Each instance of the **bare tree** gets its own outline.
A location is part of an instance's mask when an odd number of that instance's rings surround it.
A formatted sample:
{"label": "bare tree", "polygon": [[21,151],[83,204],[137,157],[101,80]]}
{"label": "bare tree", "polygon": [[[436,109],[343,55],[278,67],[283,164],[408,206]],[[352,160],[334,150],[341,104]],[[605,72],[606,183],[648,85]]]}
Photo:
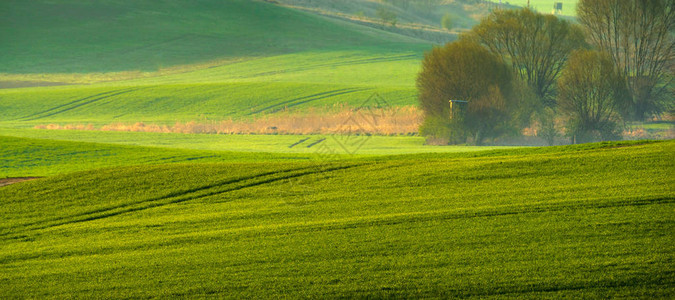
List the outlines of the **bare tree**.
{"label": "bare tree", "polygon": [[472,29],[469,37],[475,38],[494,54],[499,56],[505,61],[509,61],[522,80],[528,83],[536,95],[546,107],[555,107],[555,83],[571,51],[584,45],[583,31],[577,26],[551,15],[543,15],[526,8],[518,10],[496,10]]}
{"label": "bare tree", "polygon": [[558,104],[560,110],[567,118],[568,131],[573,138],[574,142],[588,142],[598,140],[620,139],[620,132],[621,112],[627,103],[626,88],[620,74],[608,55],[602,52],[587,50],[578,50],[572,54],[558,82],[559,87]]}
{"label": "bare tree", "polygon": [[632,117],[637,120],[642,120],[661,111],[664,102],[672,101],[672,92],[668,89],[672,82],[672,75],[674,56],[675,0],[581,0],[578,5],[578,19],[585,28],[590,42],[602,51],[607,52],[612,60],[620,69],[622,75],[627,84],[632,97]]}

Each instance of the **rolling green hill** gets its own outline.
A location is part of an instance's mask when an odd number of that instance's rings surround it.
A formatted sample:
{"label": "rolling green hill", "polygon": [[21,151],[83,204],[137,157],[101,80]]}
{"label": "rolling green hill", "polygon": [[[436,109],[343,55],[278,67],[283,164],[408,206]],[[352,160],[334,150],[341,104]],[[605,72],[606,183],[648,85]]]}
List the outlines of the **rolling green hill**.
{"label": "rolling green hill", "polygon": [[[260,1],[243,0],[221,1],[212,0],[198,1],[28,1],[9,0],[0,2],[0,20],[4,29],[0,34],[0,86],[49,85],[56,83],[77,84],[64,87],[11,89],[0,89],[0,127],[26,128],[41,124],[91,123],[97,125],[119,122],[145,122],[167,124],[177,122],[249,118],[282,111],[329,107],[337,103],[358,106],[367,98],[377,93],[391,105],[416,105],[415,80],[423,53],[431,47],[429,43],[392,33]],[[362,9],[373,15],[378,4],[362,1],[332,4],[301,1],[284,2],[355,14]],[[439,18],[440,10],[426,15],[415,8],[408,13],[401,7],[396,8],[405,22],[426,24]],[[443,5],[443,11],[467,9],[471,4],[453,3]]]}
{"label": "rolling green hill", "polygon": [[0,129],[0,178],[17,177],[50,176],[100,168],[145,164],[224,162],[261,162],[290,160],[299,161],[365,157],[383,155],[434,152],[464,153],[513,148],[514,147],[482,147],[470,146],[436,147],[424,146],[424,137],[384,137],[378,136],[355,138],[363,142],[357,150],[349,153],[340,148],[345,142],[329,136],[276,135],[218,135],[128,132],[56,131],[13,129]]}
{"label": "rolling green hill", "polygon": [[215,0],[191,1],[172,0],[154,1],[143,0],[137,1],[53,1],[41,0],[31,1],[10,0],[0,2],[0,17],[3,29],[0,35],[0,73],[82,73],[139,70],[156,70],[163,67],[217,60],[275,55],[317,49],[348,49],[365,46],[393,47],[415,41],[408,38],[288,9],[260,1],[240,0],[219,1]]}
{"label": "rolling green hill", "polygon": [[[433,1],[425,0],[385,0],[381,1],[361,0],[340,0],[326,1],[304,0],[275,0],[280,4],[312,13],[348,21],[358,24],[429,41],[438,44],[442,44],[454,40],[459,33],[469,29],[478,23],[482,17],[486,16],[494,6],[485,1],[463,0],[444,1],[438,0]],[[389,12],[396,21],[394,26],[382,20],[382,11]],[[442,27],[441,21],[446,16],[451,18],[451,24],[449,28]]]}
{"label": "rolling green hill", "polygon": [[[297,111],[329,110],[344,104],[355,108],[374,95],[392,106],[416,104],[415,77],[428,42],[334,18],[256,0],[34,0],[0,0],[0,146],[0,298],[434,298],[671,298],[675,291],[675,177],[675,141],[614,142],[545,148],[479,147],[428,147],[419,136],[321,135],[223,135],[30,129],[39,124],[74,124],[209,122],[228,119],[249,119]],[[430,25],[446,11],[401,14],[402,21]],[[375,11],[379,3],[364,1],[341,1],[343,9]],[[287,0],[283,3],[331,6],[333,1]],[[464,6],[465,1],[444,1],[444,8]],[[350,156],[339,148],[350,147]]]}
{"label": "rolling green hill", "polygon": [[3,101],[2,105],[5,115],[0,125],[24,127],[38,124],[59,123],[91,123],[97,125],[108,124],[112,122],[151,122],[163,124],[170,124],[177,121],[221,120],[229,118],[244,118],[269,114],[290,109],[294,110],[312,107],[330,107],[337,103],[348,104],[354,107],[358,106],[375,93],[382,95],[390,105],[411,105],[417,96],[413,88],[357,86],[321,84],[272,83],[235,83],[233,84],[192,84],[149,86],[126,86],[95,88],[64,88],[38,89],[33,92],[0,92]]}
{"label": "rolling green hill", "polygon": [[306,162],[180,164],[124,167],[73,173],[0,187],[0,297],[77,298],[216,297],[247,298],[418,298],[422,297],[573,298],[669,298],[675,291],[674,195],[675,145],[672,141],[652,143],[613,143],[489,152],[472,157],[466,154],[426,154],[339,161],[326,163]]}
{"label": "rolling green hill", "polygon": [[[220,150],[216,151],[187,149],[163,148],[156,145],[149,147],[134,145],[119,145],[89,142],[65,141],[11,137],[0,135],[0,179],[15,177],[34,177],[51,176],[87,170],[134,165],[145,165],[226,162],[234,163],[241,162],[269,162],[289,160],[298,161],[305,161],[317,158],[312,153],[300,154],[275,154],[249,151],[233,152]],[[102,140],[98,138],[93,140]]]}
{"label": "rolling green hill", "polygon": [[542,13],[551,13],[553,10],[554,3],[559,2],[563,4],[562,15],[569,16],[576,16],[576,7],[579,0],[516,0],[509,1],[505,1],[513,5],[517,5],[525,7],[529,2],[531,8]]}
{"label": "rolling green hill", "polygon": [[172,123],[177,121],[238,119],[290,109],[321,108],[339,103],[357,106],[377,92],[392,105],[416,104],[415,78],[423,52],[431,47],[428,43],[408,37],[262,2],[245,0],[221,1],[176,1],[30,1],[2,1],[0,13],[6,29],[0,35],[0,85],[15,86],[61,83],[76,84],[62,87],[0,89],[0,127],[31,127],[38,124],[137,122]]}
{"label": "rolling green hill", "polygon": [[0,90],[0,108],[4,113],[0,120],[0,125],[32,126],[36,124],[81,122],[98,124],[114,122],[168,122],[197,120],[201,118],[217,119],[238,118],[273,113],[281,110],[331,106],[337,103],[358,106],[376,92],[391,105],[410,105],[416,103],[415,77],[419,67],[420,51],[392,52],[364,48],[360,50],[346,51],[315,51],[256,59],[195,71],[171,75],[97,84],[93,86],[72,86],[41,88],[8,89]]}

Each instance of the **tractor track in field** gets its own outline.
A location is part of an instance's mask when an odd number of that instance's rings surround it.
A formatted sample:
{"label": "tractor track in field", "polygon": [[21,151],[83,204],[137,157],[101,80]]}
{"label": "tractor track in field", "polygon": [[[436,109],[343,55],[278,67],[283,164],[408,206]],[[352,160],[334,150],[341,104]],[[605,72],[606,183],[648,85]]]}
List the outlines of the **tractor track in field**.
{"label": "tractor track in field", "polygon": [[347,88],[341,89],[328,91],[300,97],[270,105],[261,109],[256,110],[249,113],[251,115],[258,114],[264,112],[276,112],[284,108],[291,107],[323,99],[337,96],[351,93],[364,91],[371,90],[368,88]]}
{"label": "tractor track in field", "polygon": [[287,73],[299,72],[311,70],[320,68],[329,67],[336,67],[349,66],[374,63],[389,62],[401,61],[403,60],[416,58],[418,56],[415,54],[407,54],[405,55],[392,56],[384,57],[379,57],[359,59],[346,60],[338,62],[326,63],[312,64],[286,69],[256,73],[254,74],[243,76],[248,78],[252,77],[256,77],[273,75]]}
{"label": "tractor track in field", "polygon": [[[352,218],[335,219],[310,222],[279,224],[261,227],[257,225],[216,230],[196,233],[190,233],[152,242],[151,245],[158,246],[169,244],[173,245],[199,242],[201,240],[221,239],[226,240],[232,236],[228,233],[235,232],[242,236],[269,236],[281,234],[285,231],[292,230],[297,233],[323,232],[350,229],[366,226],[390,226],[411,223],[420,223],[434,221],[497,217],[530,214],[558,212],[574,209],[579,210],[669,204],[675,202],[675,197],[664,197],[638,198],[601,198],[581,199],[568,204],[558,203],[547,204],[540,203],[527,207],[518,207],[509,205],[490,208],[442,210],[423,212],[416,212],[398,213]],[[42,252],[38,254],[19,254],[1,257],[0,264],[9,262],[42,259],[46,257],[63,257],[63,253],[48,253]],[[70,256],[89,255],[110,253],[117,251],[137,249],[141,246],[131,244],[126,246],[111,248],[100,248],[95,250],[75,251],[66,254]],[[24,239],[31,237],[24,235],[16,237]],[[148,247],[149,243],[144,243],[142,247]]]}
{"label": "tractor track in field", "polygon": [[4,232],[0,232],[0,237],[9,238],[14,234],[46,229],[64,225],[73,224],[96,220],[128,213],[150,209],[223,194],[234,191],[309,175],[348,169],[365,165],[366,164],[354,164],[321,168],[317,170],[316,166],[312,166],[257,174],[238,178],[225,180],[220,182],[187,190],[170,193],[162,196],[129,203],[112,206],[64,217],[54,218],[38,222],[23,224],[5,229]]}
{"label": "tractor track in field", "polygon": [[63,104],[53,107],[49,109],[26,116],[20,119],[26,121],[34,120],[51,116],[69,111],[87,105],[109,98],[123,94],[135,91],[142,89],[143,88],[131,88],[127,89],[109,91],[89,96],[82,98]]}

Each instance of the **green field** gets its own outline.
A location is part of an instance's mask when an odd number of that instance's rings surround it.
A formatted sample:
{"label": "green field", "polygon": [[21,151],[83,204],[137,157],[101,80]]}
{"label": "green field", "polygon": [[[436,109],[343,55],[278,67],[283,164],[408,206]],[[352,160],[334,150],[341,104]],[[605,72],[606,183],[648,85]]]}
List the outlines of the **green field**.
{"label": "green field", "polygon": [[[554,147],[519,147],[427,146],[422,136],[322,135],[233,135],[33,129],[38,125],[137,123],[172,125],[177,122],[213,122],[331,112],[363,106],[390,107],[417,105],[416,79],[424,53],[434,46],[429,42],[346,21],[255,0],[139,1],[0,0],[0,251],[0,298],[4,299],[273,298],[516,298],[672,298],[675,293],[675,141],[612,142]],[[461,26],[469,26],[488,7],[473,1],[446,1],[439,11],[400,13],[402,23],[437,26],[442,15],[450,12]],[[366,14],[372,18],[382,4],[374,1],[288,1],[335,13]],[[648,131],[662,131],[672,124],[630,124]],[[547,14],[553,2],[531,1],[536,9]],[[564,0],[564,15],[573,15],[570,3]],[[18,177],[40,177],[17,183]]]}
{"label": "green field", "polygon": [[208,151],[202,150],[148,147],[95,143],[64,141],[10,137],[0,135],[0,179],[14,177],[50,176],[94,169],[134,165],[155,165],[159,164],[223,162],[237,163],[241,162],[274,161],[306,161],[319,159],[314,153],[300,154],[276,154],[256,152]]}
{"label": "green field", "polygon": [[0,17],[3,21],[0,49],[3,55],[0,59],[0,73],[83,73],[140,70],[155,70],[164,67],[202,62],[210,60],[236,59],[284,54],[315,49],[352,49],[356,47],[391,47],[398,43],[411,43],[412,39],[343,22],[336,21],[257,1],[239,0],[217,1],[169,1],[159,5],[154,1],[55,1],[39,0],[33,1],[9,0],[0,2]]}
{"label": "green field", "polygon": [[422,50],[390,54],[382,53],[376,54],[364,50],[347,52],[307,52],[264,58],[196,71],[165,76],[87,85],[42,88],[0,89],[0,107],[4,113],[0,121],[0,126],[11,127],[21,127],[52,123],[82,123],[105,124],[113,122],[145,122],[166,123],[207,119],[220,120],[231,118],[245,118],[273,113],[283,110],[298,110],[329,107],[339,103],[357,107],[374,94],[378,94],[390,105],[412,105],[416,103],[415,77],[418,70]]}
{"label": "green field", "polygon": [[386,87],[290,83],[260,82],[256,83],[190,84],[143,86],[89,87],[61,87],[0,90],[4,114],[0,127],[31,127],[38,124],[61,123],[90,123],[98,125],[116,122],[148,122],[172,124],[178,121],[195,121],[237,119],[263,116],[282,111],[301,111],[310,108],[329,108],[337,104],[349,105],[356,108],[376,93],[385,99],[389,105],[413,105],[416,100],[416,92],[414,88],[406,87]]}
{"label": "green field", "polygon": [[311,154],[319,152],[323,149],[333,149],[340,154],[369,155],[382,155],[405,154],[435,152],[469,152],[499,149],[508,149],[515,147],[483,146],[457,146],[437,147],[424,145],[425,138],[417,136],[362,136],[354,135],[350,136],[340,135],[225,135],[203,134],[159,133],[104,131],[106,132],[59,130],[12,129],[0,129],[0,136],[16,137],[49,140],[85,142],[150,147],[219,151],[286,153]]}
{"label": "green field", "polygon": [[[553,11],[554,3],[561,2],[563,5],[562,15],[569,16],[576,16],[576,8],[578,0],[514,0],[510,0],[508,1],[503,1],[509,4],[521,6],[525,7],[529,3],[531,8],[542,13],[550,13]],[[493,2],[499,2],[494,0],[493,0]]]}
{"label": "green field", "polygon": [[675,293],[673,192],[674,142],[587,145],[488,152],[473,158],[462,154],[432,154],[325,162],[207,163],[124,167],[71,173],[0,188],[2,219],[0,226],[0,296],[4,298],[29,297],[74,298],[219,297],[246,298],[341,298],[345,297],[374,298],[447,297],[562,298],[599,297],[668,298]]}
{"label": "green field", "polygon": [[[50,1],[24,2],[2,2],[14,12],[8,19],[10,32],[0,37],[0,49],[4,54],[0,59],[0,82],[62,82],[80,84],[60,87],[0,89],[0,127],[31,127],[38,124],[137,122],[172,123],[177,121],[237,119],[289,110],[302,110],[310,107],[322,108],[340,103],[357,106],[376,93],[393,105],[411,105],[416,103],[415,79],[422,54],[432,45],[411,38],[259,2],[238,0],[230,1],[177,2],[158,10],[145,1],[81,4],[72,3],[57,5]],[[153,46],[153,39],[166,39],[152,31],[166,24],[164,30],[174,35],[210,32],[220,38],[197,42],[191,40]],[[89,37],[99,36],[99,32],[109,38],[95,45],[106,49],[103,58],[95,57],[96,50],[62,38],[59,34]],[[87,12],[95,26],[80,26],[81,20],[58,18],[53,9],[64,14],[80,11]],[[22,43],[32,43],[47,24],[55,24],[52,29],[59,33],[38,39],[44,46],[34,45],[22,47]],[[157,55],[161,66],[151,67]],[[306,28],[301,30],[284,30],[284,28]],[[112,15],[104,17],[101,9]],[[183,20],[185,24],[176,25],[177,20]],[[274,39],[256,38],[260,35]],[[110,21],[128,20],[123,23]]]}

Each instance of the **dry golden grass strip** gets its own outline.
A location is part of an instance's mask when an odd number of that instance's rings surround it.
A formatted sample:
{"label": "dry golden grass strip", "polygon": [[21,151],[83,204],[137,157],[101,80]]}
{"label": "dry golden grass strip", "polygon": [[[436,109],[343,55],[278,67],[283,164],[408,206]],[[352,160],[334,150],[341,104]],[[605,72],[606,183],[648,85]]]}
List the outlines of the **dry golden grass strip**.
{"label": "dry golden grass strip", "polygon": [[131,123],[111,123],[96,129],[92,124],[71,124],[65,125],[51,124],[34,126],[38,129],[43,129],[121,131],[147,132],[183,133],[238,134],[339,134],[365,133],[379,135],[399,135],[416,134],[423,119],[423,113],[414,106],[403,106],[405,107],[381,108],[363,108],[359,109],[343,107],[333,112],[320,112],[312,110],[305,113],[281,113],[250,120],[241,120],[203,121],[177,122],[172,125],[148,124],[141,122]]}

